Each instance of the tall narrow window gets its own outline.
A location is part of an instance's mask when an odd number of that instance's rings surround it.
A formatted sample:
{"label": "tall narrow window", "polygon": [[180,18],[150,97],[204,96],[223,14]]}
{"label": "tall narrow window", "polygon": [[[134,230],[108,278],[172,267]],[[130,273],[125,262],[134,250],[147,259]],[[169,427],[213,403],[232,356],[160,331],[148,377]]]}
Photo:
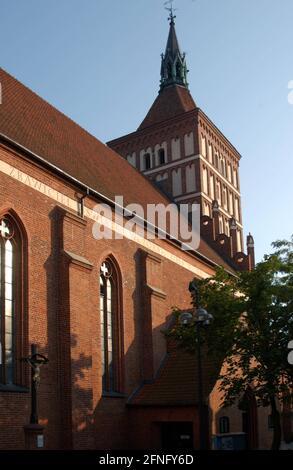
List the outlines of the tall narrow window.
{"label": "tall narrow window", "polygon": [[229,162],[228,167],[228,179],[230,183],[232,180],[232,174],[231,165]]}
{"label": "tall narrow window", "polygon": [[111,260],[107,259],[102,265],[100,271],[100,315],[101,333],[102,375],[102,386],[103,392],[113,393],[114,392],[121,392],[122,384],[122,369],[123,347],[122,325],[120,309],[120,285],[118,272]]}
{"label": "tall narrow window", "polygon": [[219,169],[219,157],[217,153],[215,155],[215,160],[214,164],[217,169]]}
{"label": "tall narrow window", "polygon": [[239,199],[237,198],[235,198],[235,216],[238,221],[240,220],[239,202]]}
{"label": "tall narrow window", "polygon": [[225,221],[225,233],[228,237],[230,233],[230,231],[229,222],[226,218]]}
{"label": "tall narrow window", "polygon": [[232,193],[233,192],[229,191],[229,209],[230,215],[234,215],[233,197]]}
{"label": "tall narrow window", "polygon": [[222,434],[231,432],[230,431],[230,424],[229,417],[225,416],[224,416],[219,419],[219,432]]}
{"label": "tall narrow window", "polygon": [[208,175],[207,168],[205,167],[203,167],[203,193],[204,191],[207,195],[208,193]]}
{"label": "tall narrow window", "polygon": [[208,159],[212,164],[213,158],[213,148],[212,144],[209,143],[208,146]]}
{"label": "tall narrow window", "polygon": [[210,176],[210,196],[213,201],[215,197],[214,184],[214,177],[212,173]]}
{"label": "tall narrow window", "polygon": [[179,81],[182,77],[182,73],[181,75],[182,68],[181,65],[179,61],[177,61],[176,66],[176,77]]}
{"label": "tall narrow window", "polygon": [[0,218],[0,383],[4,385],[21,384],[22,378],[21,367],[18,360],[23,352],[21,347],[24,343],[24,339],[19,336],[23,334],[23,315],[21,301],[21,289],[23,288],[22,271],[22,243],[19,230],[13,219],[8,217]]}
{"label": "tall narrow window", "polygon": [[158,154],[159,158],[159,163],[160,165],[165,164],[165,150],[161,148],[161,150],[160,148]]}
{"label": "tall narrow window", "polygon": [[217,180],[216,185],[216,197],[218,201],[219,205],[222,205],[222,199],[221,188],[221,184],[219,180]]}
{"label": "tall narrow window", "polygon": [[144,169],[147,170],[151,168],[151,157],[150,153],[146,153],[144,156]]}
{"label": "tall narrow window", "polygon": [[223,157],[221,157],[221,166],[220,170],[222,174],[226,177],[226,168],[225,161]]}
{"label": "tall narrow window", "polygon": [[220,234],[224,233],[224,228],[223,219],[222,215],[219,215],[219,228]]}
{"label": "tall narrow window", "polygon": [[203,156],[206,157],[206,148],[207,150],[206,143],[206,139],[202,134],[201,139],[201,151]]}
{"label": "tall narrow window", "polygon": [[238,183],[237,170],[235,169],[233,169],[233,183],[236,188],[238,188]]}
{"label": "tall narrow window", "polygon": [[224,209],[226,209],[227,211],[228,207],[228,203],[227,192],[227,188],[225,187],[223,187],[223,203]]}

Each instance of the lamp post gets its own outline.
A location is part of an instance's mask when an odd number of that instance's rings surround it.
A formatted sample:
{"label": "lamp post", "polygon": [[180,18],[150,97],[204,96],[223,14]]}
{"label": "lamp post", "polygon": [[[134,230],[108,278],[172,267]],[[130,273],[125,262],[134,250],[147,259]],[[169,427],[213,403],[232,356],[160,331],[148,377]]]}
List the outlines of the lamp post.
{"label": "lamp post", "polygon": [[195,321],[197,338],[197,351],[198,373],[197,381],[198,383],[198,398],[199,420],[199,428],[200,450],[204,450],[206,447],[206,438],[205,434],[206,428],[205,411],[203,395],[202,361],[201,352],[201,328],[204,326],[208,326],[213,319],[213,316],[200,306],[200,300],[199,289],[194,280],[189,285],[189,290],[194,299],[194,313],[186,312],[181,313],[179,320],[182,325],[186,326]]}

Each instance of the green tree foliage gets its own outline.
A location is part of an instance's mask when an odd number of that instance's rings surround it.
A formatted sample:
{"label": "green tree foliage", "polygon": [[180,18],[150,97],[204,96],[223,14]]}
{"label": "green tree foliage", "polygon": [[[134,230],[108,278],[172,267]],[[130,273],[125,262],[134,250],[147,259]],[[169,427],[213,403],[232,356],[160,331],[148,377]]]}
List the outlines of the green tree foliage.
{"label": "green tree foliage", "polygon": [[[192,298],[193,307],[198,303],[214,316],[214,322],[202,332],[201,337],[207,346],[209,355],[213,357],[216,363],[226,363],[225,375],[219,375],[224,396],[224,405],[228,406],[243,399],[248,388],[253,394],[258,406],[270,406],[274,428],[272,448],[279,449],[281,439],[281,430],[280,417],[277,403],[293,399],[293,366],[288,363],[288,342],[293,339],[293,238],[289,241],[284,240],[273,243],[274,253],[265,256],[262,262],[258,263],[253,271],[239,273],[237,277],[230,275],[220,268],[212,278],[197,281],[201,299]],[[195,325],[183,326],[178,321],[168,334],[173,337],[185,348],[196,349],[197,338]]]}

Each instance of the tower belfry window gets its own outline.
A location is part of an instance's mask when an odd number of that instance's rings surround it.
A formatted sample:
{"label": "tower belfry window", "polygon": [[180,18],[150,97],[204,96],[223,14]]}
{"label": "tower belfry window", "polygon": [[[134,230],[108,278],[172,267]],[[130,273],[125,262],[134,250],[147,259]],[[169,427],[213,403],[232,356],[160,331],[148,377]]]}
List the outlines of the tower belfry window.
{"label": "tower belfry window", "polygon": [[160,165],[165,164],[165,150],[163,149],[159,149],[158,155],[159,157],[159,163]]}
{"label": "tower belfry window", "polygon": [[144,156],[144,170],[147,170],[151,168],[151,157],[150,153],[146,153]]}
{"label": "tower belfry window", "polygon": [[176,66],[176,78],[179,79],[181,78],[181,67],[179,61],[177,61]]}

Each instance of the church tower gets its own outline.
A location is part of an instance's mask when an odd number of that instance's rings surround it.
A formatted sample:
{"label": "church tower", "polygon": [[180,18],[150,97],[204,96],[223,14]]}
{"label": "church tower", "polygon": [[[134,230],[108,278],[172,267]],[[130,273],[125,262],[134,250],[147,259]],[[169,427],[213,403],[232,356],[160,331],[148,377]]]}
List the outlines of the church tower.
{"label": "church tower", "polygon": [[[235,148],[216,126],[196,104],[189,91],[187,79],[187,67],[185,54],[181,52],[175,29],[175,17],[172,10],[169,19],[169,33],[165,53],[162,54],[160,87],[158,95],[141,124],[135,132],[111,141],[107,144],[124,157],[131,164],[161,188],[175,203],[200,203],[202,217],[213,221],[212,236],[214,240],[220,237],[225,238],[233,258],[237,252],[243,252],[243,234],[239,177],[239,163],[241,156]],[[210,227],[203,229],[203,235],[209,237]]]}

